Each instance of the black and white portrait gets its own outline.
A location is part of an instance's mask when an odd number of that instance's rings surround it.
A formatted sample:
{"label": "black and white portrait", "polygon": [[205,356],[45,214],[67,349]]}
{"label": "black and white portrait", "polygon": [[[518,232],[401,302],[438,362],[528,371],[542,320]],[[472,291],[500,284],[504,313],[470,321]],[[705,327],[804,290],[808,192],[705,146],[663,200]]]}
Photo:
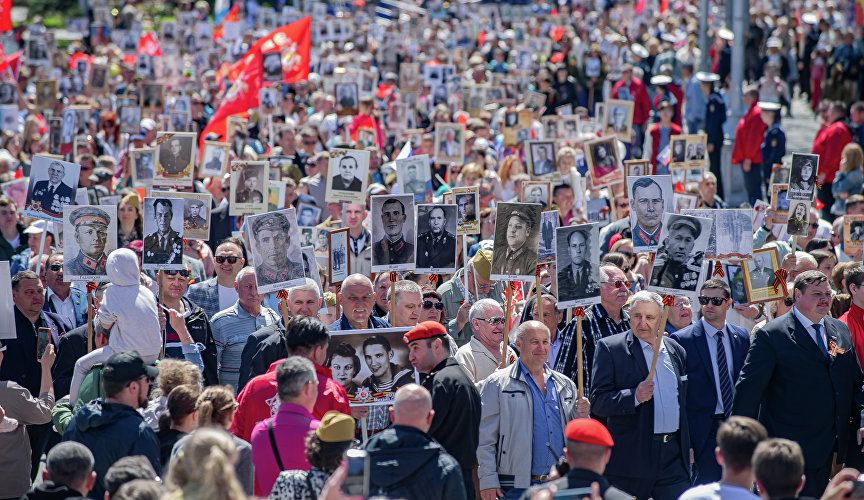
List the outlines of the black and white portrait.
{"label": "black and white portrait", "polygon": [[196,151],[196,134],[184,132],[157,132],[155,156],[156,160],[154,180],[154,185],[165,185],[169,186],[192,185],[193,168]]}
{"label": "black and white portrait", "polygon": [[266,88],[259,89],[259,107],[262,114],[267,115],[273,114],[276,112],[279,101],[277,90],[271,87]]}
{"label": "black and white portrait", "polygon": [[75,124],[76,120],[76,114],[74,109],[67,108],[63,110],[62,118],[61,139],[61,144],[72,144],[73,141],[76,134],[76,128]]}
{"label": "black and white portrait", "polygon": [[[771,252],[756,252],[751,260],[746,263],[750,287],[755,290],[767,288],[772,286],[775,277],[774,272],[774,266]],[[783,288],[786,287],[784,282]]]}
{"label": "black and white portrait", "polygon": [[526,181],[522,183],[522,202],[527,203],[539,204],[546,211],[551,205],[551,182],[535,181]]}
{"label": "black and white portrait", "polygon": [[325,195],[326,202],[348,202],[365,204],[365,192],[367,187],[370,152],[362,150],[343,150],[335,149],[330,151],[330,157],[328,165],[328,178]]}
{"label": "black and white portrait", "polygon": [[124,106],[120,108],[120,124],[121,133],[127,133],[132,135],[139,134],[141,130],[140,126],[141,118],[141,108],[136,106]]}
{"label": "black and white portrait", "polygon": [[402,63],[399,68],[400,85],[399,86],[401,92],[410,92],[419,90],[419,63]]}
{"label": "black and white portrait", "polygon": [[541,178],[546,177],[552,174],[556,171],[555,158],[555,141],[530,141],[526,143],[530,152],[531,175],[535,178]]}
{"label": "black and white portrait", "polygon": [[555,231],[559,226],[559,213],[555,210],[541,212],[540,233],[538,251],[538,264],[543,264],[550,263],[555,261]]}
{"label": "black and white portrait", "polygon": [[264,195],[270,191],[267,187],[269,162],[263,161],[259,162],[232,162],[231,167],[230,192],[230,200],[229,215],[236,215],[259,214],[267,211],[268,198]]}
{"label": "black and white portrait", "polygon": [[57,100],[58,87],[59,88],[57,80],[41,80],[36,82],[36,104],[40,109],[53,108]]}
{"label": "black and white portrait", "polygon": [[16,88],[15,84],[11,83],[0,83],[0,105],[4,105],[17,104],[16,99]]}
{"label": "black and white portrait", "polygon": [[[790,206],[786,228],[787,234],[791,236],[807,236],[809,224],[809,209],[812,203],[810,199],[801,200],[789,199]],[[790,196],[792,192],[790,185]]]}
{"label": "black and white portrait", "polygon": [[27,197],[22,215],[53,222],[62,223],[63,207],[67,205],[74,204],[75,196],[79,181],[80,165],[35,155],[31,167]]}
{"label": "black and white portrait", "polygon": [[685,155],[685,160],[689,162],[692,161],[699,161],[705,159],[705,148],[702,143],[692,142],[688,142]]}
{"label": "black and white portrait", "polygon": [[31,35],[26,44],[27,64],[36,66],[47,65],[50,63],[47,42],[43,36],[36,36],[31,34]]}
{"label": "black and white portrait", "polygon": [[337,106],[337,114],[341,116],[356,115],[359,103],[358,83],[347,83],[343,82],[334,84],[334,90]]}
{"label": "black and white portrait", "polygon": [[434,150],[435,163],[446,164],[453,163],[462,164],[464,157],[464,126],[456,123],[435,123]]}
{"label": "black and white portrait", "polygon": [[248,238],[255,268],[256,280],[259,294],[268,293],[305,283],[305,274],[300,251],[300,236],[294,208],[288,209],[251,216],[246,219],[249,234]]}
{"label": "black and white portrait", "polygon": [[561,117],[555,116],[543,116],[541,120],[543,127],[543,138],[548,140],[550,139],[554,140],[559,139],[562,135],[560,131]]}
{"label": "black and white portrait", "polygon": [[415,262],[414,243],[415,239],[414,198],[412,194],[402,194],[398,195],[379,195],[371,197],[371,204],[370,217],[372,229],[372,271],[376,273],[381,272],[410,270],[415,268]]}
{"label": "black and white portrait", "polygon": [[581,225],[560,227],[555,230],[557,271],[555,275],[559,299],[558,308],[582,307],[596,303],[600,301],[599,244],[599,226],[595,224],[583,224]]}
{"label": "black and white portrait", "polygon": [[162,84],[144,83],[142,85],[142,98],[141,105],[145,108],[160,110],[164,108],[164,87]]}
{"label": "black and white portrait", "polygon": [[392,129],[405,129],[408,127],[409,117],[409,110],[408,105],[400,103],[394,102],[389,105],[388,126]]}
{"label": "black and white portrait", "polygon": [[204,147],[203,162],[200,169],[200,177],[220,177],[223,173],[227,165],[228,154],[228,150],[230,146],[225,143],[214,141],[204,141]]}
{"label": "black and white portrait", "polygon": [[172,111],[170,114],[170,118],[171,130],[179,132],[183,132],[187,131],[190,113],[182,111]]}
{"label": "black and white portrait", "polygon": [[864,247],[864,215],[845,215],[843,218],[844,229],[843,248],[847,254],[853,254],[860,249]]}
{"label": "black and white portrait", "polygon": [[179,198],[160,197],[145,197],[143,204],[143,230],[144,234],[142,263],[145,270],[170,269],[182,269],[182,264],[184,229],[184,200]]}
{"label": "black and white portrait", "polygon": [[147,148],[139,148],[141,149],[132,148],[130,151],[130,161],[132,168],[132,173],[133,185],[136,187],[146,187],[152,184],[155,172],[154,165],[154,153],[153,149]]}
{"label": "black and white portrait", "polygon": [[743,270],[740,265],[726,264],[728,265],[724,265],[725,271],[725,275],[724,280],[728,281],[731,291],[731,297],[733,301],[733,306],[738,306],[748,304],[748,299],[746,291],[745,279]]}
{"label": "black and white portrait", "polygon": [[563,137],[567,139],[574,139],[579,137],[580,131],[580,124],[578,116],[566,116],[561,119],[561,126],[563,133]]}
{"label": "black and white portrait", "polygon": [[431,201],[433,193],[431,178],[431,172],[428,155],[424,154],[396,160],[397,178],[399,182],[399,193],[413,194],[415,198],[415,203],[422,203],[426,201]]}
{"label": "black and white portrait", "polygon": [[813,200],[815,185],[818,169],[819,155],[794,153],[792,157],[788,197],[791,200]]}
{"label": "black and white portrait", "polygon": [[504,116],[504,127],[509,128],[514,128],[518,126],[518,120],[519,116],[518,112],[507,112]]}
{"label": "black and white portrait", "polygon": [[713,232],[715,236],[716,248],[711,258],[722,260],[742,260],[749,259],[753,254],[753,237],[751,213],[753,209],[724,209],[720,210],[713,210],[714,214]]}
{"label": "black and white portrait", "polygon": [[671,141],[671,164],[682,163],[686,161],[686,147],[687,145],[686,136],[676,136],[678,139],[673,138]]}
{"label": "black and white portrait", "polygon": [[75,112],[75,134],[78,135],[86,134],[89,132],[90,118],[90,108],[86,106],[73,106],[69,108]]}
{"label": "black and white portrait", "polygon": [[108,69],[106,66],[93,64],[90,71],[89,87],[93,90],[103,90],[107,88],[108,80]]}
{"label": "black and white portrait", "polygon": [[630,205],[629,216],[634,249],[635,252],[651,252],[657,250],[662,235],[663,219],[665,213],[674,213],[672,181],[670,176],[627,177],[627,193]]}
{"label": "black and white portrait", "polygon": [[453,205],[435,204],[422,204],[417,206],[416,272],[432,274],[455,272],[457,251],[456,240],[457,207]]}
{"label": "black and white portrait", "polygon": [[660,294],[677,295],[692,295],[697,292],[699,286],[704,277],[703,267],[704,257],[712,227],[711,219],[669,213],[665,215],[663,222],[665,226],[653,264],[648,289]]}
{"label": "black and white portrait", "polygon": [[605,129],[607,133],[616,135],[620,139],[629,143],[631,138],[630,135],[633,117],[634,104],[632,101],[616,100],[608,100],[605,109],[606,114],[605,119]]}
{"label": "black and white portrait", "polygon": [[349,227],[331,230],[327,233],[328,262],[328,280],[331,285],[339,284],[347,278],[350,274],[350,259],[348,258],[349,240]]}
{"label": "black and white portrait", "polygon": [[519,203],[498,203],[491,273],[491,279],[508,281],[521,280],[534,280],[536,272],[538,258],[537,254],[540,228],[540,217],[541,207],[535,204]]}
{"label": "black and white portrait", "polygon": [[453,191],[454,200],[457,207],[457,235],[476,234],[480,232],[479,215],[479,188],[475,186],[468,187],[454,188]]}
{"label": "black and white portrait", "polygon": [[107,281],[106,263],[107,257],[117,246],[117,205],[93,205],[66,205],[63,210],[63,225],[64,243],[63,248],[64,262],[63,266],[64,278],[70,281]]}
{"label": "black and white portrait", "polygon": [[185,200],[184,209],[184,238],[189,239],[205,240],[209,239],[209,218],[210,204],[212,195],[205,193],[175,193],[174,196],[181,196]]}
{"label": "black and white portrait", "polygon": [[263,79],[267,82],[281,82],[283,79],[283,71],[280,52],[271,52],[263,54]]}
{"label": "black and white portrait", "polygon": [[318,225],[322,209],[310,204],[299,202],[297,209],[298,224],[303,227],[309,227]]}

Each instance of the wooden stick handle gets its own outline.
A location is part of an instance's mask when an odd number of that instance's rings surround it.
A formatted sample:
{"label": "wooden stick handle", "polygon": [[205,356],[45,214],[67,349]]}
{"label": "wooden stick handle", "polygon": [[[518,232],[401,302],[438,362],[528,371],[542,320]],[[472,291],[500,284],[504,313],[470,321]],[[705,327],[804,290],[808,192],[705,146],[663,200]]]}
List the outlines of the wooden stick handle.
{"label": "wooden stick handle", "polygon": [[395,289],[395,285],[396,281],[395,278],[396,273],[391,271],[389,275],[391,284],[390,295],[390,301],[389,314],[390,324],[394,325],[395,323],[396,295]]}
{"label": "wooden stick handle", "polygon": [[582,334],[583,330],[582,321],[583,317],[577,316],[576,333],[577,364],[577,397],[580,398],[584,396],[584,386],[583,363],[583,347]]}
{"label": "wooden stick handle", "polygon": [[652,380],[653,378],[661,344],[667,322],[669,312],[671,307],[667,305],[664,308],[661,318],[660,327],[656,339],[656,345],[654,349],[653,357],[650,370],[646,380]]}
{"label": "wooden stick handle", "polygon": [[513,296],[510,282],[509,281],[505,283],[507,287],[506,296],[505,319],[505,327],[501,351],[501,360],[500,367],[502,368],[508,366],[507,349],[509,342],[510,320],[512,312],[512,302]]}
{"label": "wooden stick handle", "polygon": [[87,298],[88,302],[87,317],[88,330],[87,347],[87,353],[91,352],[93,347],[93,292],[87,289]]}
{"label": "wooden stick handle", "polygon": [[541,280],[539,272],[535,275],[535,300],[537,304],[537,310],[541,323],[543,320],[543,302],[541,299],[542,294],[541,289]]}

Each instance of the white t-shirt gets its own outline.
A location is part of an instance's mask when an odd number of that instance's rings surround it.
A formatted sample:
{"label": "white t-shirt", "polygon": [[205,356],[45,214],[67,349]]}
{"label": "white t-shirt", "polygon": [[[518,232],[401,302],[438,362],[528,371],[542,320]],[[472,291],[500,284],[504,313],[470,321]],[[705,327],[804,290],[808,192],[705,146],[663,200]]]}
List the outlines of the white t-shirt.
{"label": "white t-shirt", "polygon": [[692,487],[687,490],[680,496],[678,500],[759,500],[759,497],[752,493],[748,489],[736,486],[715,482]]}
{"label": "white t-shirt", "polygon": [[20,233],[16,233],[15,239],[11,240],[7,240],[7,241],[13,249],[17,248],[21,243]]}
{"label": "white t-shirt", "polygon": [[221,311],[226,309],[232,306],[237,302],[238,298],[238,294],[236,290],[232,287],[225,287],[217,283],[218,288],[219,302],[219,310]]}

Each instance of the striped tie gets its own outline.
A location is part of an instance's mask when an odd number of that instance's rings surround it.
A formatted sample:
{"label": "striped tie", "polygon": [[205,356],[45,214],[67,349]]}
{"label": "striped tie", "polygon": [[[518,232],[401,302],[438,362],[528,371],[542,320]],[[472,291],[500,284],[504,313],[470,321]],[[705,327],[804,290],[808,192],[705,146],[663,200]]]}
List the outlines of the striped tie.
{"label": "striped tie", "polygon": [[729,374],[725,348],[724,349],[723,339],[724,333],[722,329],[717,332],[717,360],[718,374],[722,399],[722,403],[725,416],[728,418],[731,414],[733,398],[733,389],[730,376]]}

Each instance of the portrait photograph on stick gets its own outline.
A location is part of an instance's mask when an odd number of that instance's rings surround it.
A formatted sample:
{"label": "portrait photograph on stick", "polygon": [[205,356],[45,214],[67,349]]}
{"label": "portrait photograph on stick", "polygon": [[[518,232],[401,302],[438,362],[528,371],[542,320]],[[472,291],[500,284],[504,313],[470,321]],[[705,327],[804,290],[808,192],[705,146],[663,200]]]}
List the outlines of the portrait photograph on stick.
{"label": "portrait photograph on stick", "polygon": [[151,148],[130,148],[129,152],[130,156],[130,169],[134,187],[148,187],[152,185],[153,179],[155,174],[154,159],[154,150]]}
{"label": "portrait photograph on stick", "polygon": [[819,155],[797,153],[793,153],[790,170],[789,189],[787,197],[791,200],[805,200],[812,201],[814,197],[816,181],[818,173],[819,159]]}
{"label": "portrait photograph on stick", "polygon": [[370,218],[371,222],[372,246],[371,264],[373,273],[411,270],[415,268],[415,253],[414,249],[415,235],[415,222],[414,197],[410,194],[401,194],[397,195],[376,195],[371,197]]}
{"label": "portrait photograph on stick", "polygon": [[848,255],[853,255],[864,248],[864,215],[844,215],[843,218],[843,250]]}
{"label": "portrait photograph on stick", "polygon": [[674,213],[673,189],[670,176],[659,176],[629,177],[626,180],[630,209],[629,214],[634,252],[652,252],[657,250],[662,235],[663,217],[665,213]]}
{"label": "portrait photograph on stick", "polygon": [[556,145],[555,141],[528,141],[523,145],[528,158],[530,167],[529,171],[533,179],[545,179],[550,177],[557,171],[556,166]]}
{"label": "portrait photograph on stick", "polygon": [[749,300],[747,294],[747,288],[745,282],[745,276],[742,266],[737,264],[727,264],[723,266],[725,273],[724,279],[730,287],[731,291],[731,297],[733,301],[733,306],[739,306],[748,304]]}
{"label": "portrait photograph on stick", "polygon": [[350,261],[348,257],[349,241],[349,227],[332,229],[327,232],[327,242],[326,246],[328,250],[328,281],[331,285],[335,285],[339,284],[343,281],[351,274]]}
{"label": "portrait photograph on stick", "polygon": [[774,218],[773,222],[776,224],[787,224],[790,207],[790,202],[788,198],[788,184],[771,184],[771,203],[770,207],[774,212]]}
{"label": "portrait photograph on stick", "polygon": [[30,173],[27,195],[22,215],[53,222],[62,223],[63,207],[74,203],[79,181],[80,165],[38,155],[33,157]]}
{"label": "portrait photograph on stick", "polygon": [[434,136],[434,159],[436,163],[443,164],[460,164],[464,162],[465,129],[464,125],[453,123],[435,123]]}
{"label": "portrait photograph on stick", "polygon": [[634,109],[634,102],[632,101],[610,99],[606,101],[604,121],[604,135],[614,135],[626,143],[631,143],[631,130],[633,121]]}
{"label": "portrait photograph on stick", "polygon": [[186,239],[203,240],[209,240],[210,234],[210,219],[209,215],[213,196],[209,193],[192,193],[160,191],[152,190],[151,196],[178,198],[185,200],[183,217],[184,233],[183,237]]}
{"label": "portrait photograph on stick", "polygon": [[420,204],[416,206],[417,212],[417,238],[415,247],[416,255],[416,273],[435,274],[443,274],[454,273],[457,268],[456,262],[457,256],[456,236],[457,226],[457,209],[456,205],[434,204]]}
{"label": "portrait photograph on stick", "polygon": [[491,279],[507,281],[531,281],[535,279],[538,257],[541,206],[534,204],[505,202],[497,204],[497,213],[491,272]]}
{"label": "portrait photograph on stick", "polygon": [[249,216],[246,220],[249,235],[250,251],[254,265],[258,294],[264,294],[303,284],[305,280],[305,273],[300,250],[300,233],[297,225],[294,207],[278,211]]}
{"label": "portrait photograph on stick", "polygon": [[142,266],[144,270],[179,270],[183,268],[182,260],[184,241],[184,200],[179,198],[159,196],[161,197],[145,197],[143,201],[143,231],[144,235],[142,257]]}
{"label": "portrait photograph on stick", "polygon": [[533,203],[541,205],[545,211],[551,207],[551,182],[543,181],[524,181],[522,184],[522,190],[521,197],[523,203]]}
{"label": "portrait photograph on stick", "polygon": [[775,246],[754,250],[753,260],[746,260],[742,262],[746,292],[750,304],[766,302],[785,298],[788,294],[786,282],[776,279],[776,273],[780,268],[779,252]]}
{"label": "portrait photograph on stick", "polygon": [[649,175],[652,173],[650,162],[649,160],[627,160],[623,161],[625,177],[631,177],[629,176],[639,177]]}
{"label": "portrait photograph on stick", "polygon": [[226,170],[229,156],[228,152],[231,146],[226,143],[215,141],[204,141],[204,150],[202,160],[199,171],[199,177],[221,177]]}
{"label": "portrait photograph on stick", "polygon": [[582,307],[591,305],[600,302],[600,278],[599,225],[595,223],[560,227],[555,230],[555,260],[557,264],[557,271],[555,275],[558,293],[558,308]]}
{"label": "portrait photograph on stick", "polygon": [[153,180],[154,187],[178,188],[183,187],[191,188],[193,184],[194,163],[197,152],[196,144],[197,134],[190,132],[157,132],[155,154],[155,168]]}
{"label": "portrait photograph on stick", "polygon": [[797,200],[795,199],[789,199],[790,206],[789,211],[788,220],[786,224],[786,233],[791,236],[807,236],[810,222],[810,208],[812,203],[810,199]]}
{"label": "portrait photograph on stick", "polygon": [[753,250],[753,238],[751,222],[751,209],[686,209],[679,212],[683,215],[712,219],[712,227],[704,257],[708,259],[713,259],[726,261],[747,259],[751,258]]}
{"label": "portrait photograph on stick", "polygon": [[431,178],[431,172],[428,155],[423,154],[403,159],[398,159],[395,161],[400,193],[409,194],[413,194],[415,203],[421,203],[432,201],[433,195],[433,188]]}
{"label": "portrait photograph on stick", "polygon": [[478,186],[452,188],[452,193],[457,209],[457,235],[476,234],[480,232],[479,210],[479,190]]}
{"label": "portrait photograph on stick", "polygon": [[64,279],[71,281],[108,281],[106,267],[107,255],[117,248],[117,205],[66,205],[64,209],[63,226],[64,243],[63,248],[64,261],[63,266]]}
{"label": "portrait photograph on stick", "polygon": [[695,295],[704,280],[705,274],[703,267],[704,257],[712,227],[712,219],[667,213],[663,219],[664,230],[653,262],[648,290],[664,295]]}
{"label": "portrait photograph on stick", "polygon": [[368,174],[370,155],[369,151],[349,149],[330,149],[329,156],[325,201],[335,203],[341,202],[366,204],[366,192],[368,181]]}
{"label": "portrait photograph on stick", "polygon": [[591,176],[591,186],[595,189],[619,183],[624,181],[623,170],[618,154],[618,142],[616,137],[612,136],[607,136],[598,139],[584,142],[584,147],[586,151],[585,159]]}
{"label": "portrait photograph on stick", "polygon": [[267,187],[269,162],[263,161],[253,161],[239,162],[234,161],[231,166],[229,215],[236,215],[259,214],[267,211],[268,205],[268,198],[263,195],[270,192]]}
{"label": "portrait photograph on stick", "polygon": [[338,116],[351,116],[357,114],[359,105],[359,91],[357,83],[337,83],[333,86],[336,99],[336,111]]}

